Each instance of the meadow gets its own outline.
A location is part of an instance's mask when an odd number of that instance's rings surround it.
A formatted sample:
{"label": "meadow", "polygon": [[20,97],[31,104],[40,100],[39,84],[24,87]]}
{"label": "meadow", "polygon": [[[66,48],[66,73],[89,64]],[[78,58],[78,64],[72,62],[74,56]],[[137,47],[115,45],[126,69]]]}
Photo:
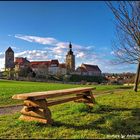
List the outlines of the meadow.
{"label": "meadow", "polygon": [[[89,111],[84,104],[71,102],[54,106],[50,108],[52,112],[52,117],[54,121],[53,125],[47,125],[41,124],[34,122],[25,122],[18,120],[20,113],[10,114],[0,116],[0,138],[6,138],[10,139],[14,138],[18,139],[18,138],[22,139],[29,138],[27,139],[38,138],[36,139],[43,138],[48,138],[67,139],[71,138],[76,139],[110,138],[110,139],[115,138],[140,138],[140,92],[136,93],[132,91],[132,87],[128,87],[112,85],[89,85],[97,88],[94,93],[97,95],[102,93],[102,96],[96,96],[96,104],[93,109]],[[43,91],[50,90],[71,88],[75,87],[88,86],[86,85],[81,85],[59,84],[47,83],[29,82],[5,81],[1,80],[0,83],[0,106],[5,106],[10,105],[21,104],[21,102],[11,99],[11,96],[18,93],[22,93],[36,91]],[[109,92],[111,94],[103,94]]]}
{"label": "meadow", "polygon": [[[65,89],[79,87],[88,86],[92,86],[90,85],[82,85],[66,84],[50,83],[36,82],[32,82],[18,81],[2,80],[0,80],[0,107],[5,106],[13,105],[17,104],[21,104],[22,102],[23,101],[15,100],[14,100],[11,98],[14,94],[25,93],[33,92],[42,91],[54,90]],[[104,91],[116,89],[122,88],[122,86],[105,86],[96,85],[91,87],[96,87],[96,91]],[[99,92],[98,92],[96,93],[101,93]]]}

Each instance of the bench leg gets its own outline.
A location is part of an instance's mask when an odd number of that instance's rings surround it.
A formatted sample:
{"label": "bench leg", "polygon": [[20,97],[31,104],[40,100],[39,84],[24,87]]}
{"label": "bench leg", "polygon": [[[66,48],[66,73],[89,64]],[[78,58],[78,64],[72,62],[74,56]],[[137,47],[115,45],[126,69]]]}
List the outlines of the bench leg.
{"label": "bench leg", "polygon": [[91,91],[88,92],[80,94],[76,94],[78,95],[76,96],[83,95],[83,98],[81,99],[76,100],[75,102],[83,102],[84,103],[91,109],[96,102],[95,103],[95,99]]}
{"label": "bench leg", "polygon": [[96,102],[95,103],[95,99],[91,91],[89,93],[85,93],[84,97],[82,97],[88,101],[85,103],[91,110],[92,108]]}
{"label": "bench leg", "polygon": [[49,108],[47,106],[47,101],[44,99],[40,99],[42,100],[25,100],[24,102],[24,106],[22,110],[21,109],[21,114],[22,114],[19,119],[21,120],[30,121],[34,121],[47,124],[52,124],[53,122],[53,120],[51,118],[51,112]]}

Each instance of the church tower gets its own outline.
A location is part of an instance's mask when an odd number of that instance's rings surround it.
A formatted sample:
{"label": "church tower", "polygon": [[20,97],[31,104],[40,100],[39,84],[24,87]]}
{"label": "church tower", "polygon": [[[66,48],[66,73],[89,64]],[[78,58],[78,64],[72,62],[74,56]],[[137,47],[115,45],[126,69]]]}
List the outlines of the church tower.
{"label": "church tower", "polygon": [[69,46],[69,50],[66,56],[66,64],[67,72],[68,74],[75,71],[75,55],[73,53],[72,49],[72,45],[70,42]]}
{"label": "church tower", "polygon": [[10,46],[6,51],[5,54],[5,69],[9,69],[10,67],[10,69],[14,68],[14,52],[11,48]]}

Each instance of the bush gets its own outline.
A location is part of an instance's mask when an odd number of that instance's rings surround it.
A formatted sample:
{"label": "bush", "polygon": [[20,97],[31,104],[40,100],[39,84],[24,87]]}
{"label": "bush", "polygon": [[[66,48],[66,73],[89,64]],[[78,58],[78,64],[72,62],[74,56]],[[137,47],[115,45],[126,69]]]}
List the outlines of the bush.
{"label": "bush", "polygon": [[84,81],[91,82],[95,82],[99,83],[104,82],[102,81],[106,79],[102,76],[87,76],[75,75],[71,75],[70,80],[72,82],[79,82]]}
{"label": "bush", "polygon": [[48,80],[61,81],[63,80],[63,77],[61,76],[49,75],[48,78]]}
{"label": "bush", "polygon": [[21,77],[28,77],[29,74],[33,72],[31,68],[30,67],[26,67],[21,69],[20,68],[19,75]]}

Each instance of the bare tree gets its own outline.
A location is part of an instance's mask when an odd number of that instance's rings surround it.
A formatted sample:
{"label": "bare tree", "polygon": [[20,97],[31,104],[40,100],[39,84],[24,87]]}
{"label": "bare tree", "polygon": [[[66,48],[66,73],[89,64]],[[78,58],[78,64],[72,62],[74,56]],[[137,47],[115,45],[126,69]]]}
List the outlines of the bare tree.
{"label": "bare tree", "polygon": [[116,35],[117,41],[116,39],[113,45],[113,47],[114,53],[116,57],[117,63],[124,63],[137,64],[137,70],[136,74],[135,79],[134,91],[137,91],[139,77],[140,69],[140,2],[138,1],[124,1],[112,2],[108,1],[106,3],[111,10],[114,15],[116,20],[115,21],[117,36]]}

